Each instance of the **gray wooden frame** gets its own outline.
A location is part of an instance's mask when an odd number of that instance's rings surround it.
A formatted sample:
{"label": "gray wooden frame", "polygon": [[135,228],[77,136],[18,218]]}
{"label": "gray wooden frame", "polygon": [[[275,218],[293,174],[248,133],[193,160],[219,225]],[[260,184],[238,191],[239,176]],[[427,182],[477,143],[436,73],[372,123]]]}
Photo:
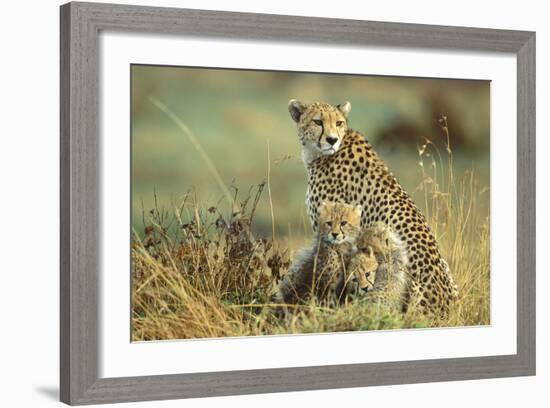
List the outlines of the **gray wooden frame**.
{"label": "gray wooden frame", "polygon": [[[531,375],[535,375],[535,33],[530,32],[288,16],[87,3],[69,3],[61,7],[61,111],[60,116],[61,148],[61,237],[60,375],[61,401],[70,404],[87,404],[337,388]],[[280,41],[343,44],[358,46],[371,45],[514,53],[517,57],[517,233],[517,355],[290,368],[119,378],[98,378],[99,261],[101,232],[99,228],[100,162],[98,113],[99,93],[98,35],[101,30]]]}

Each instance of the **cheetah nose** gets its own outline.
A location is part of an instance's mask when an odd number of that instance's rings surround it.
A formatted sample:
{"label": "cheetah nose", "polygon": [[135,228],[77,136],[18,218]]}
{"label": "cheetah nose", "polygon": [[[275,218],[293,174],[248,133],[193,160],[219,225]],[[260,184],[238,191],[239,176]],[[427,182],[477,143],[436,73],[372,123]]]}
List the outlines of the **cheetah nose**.
{"label": "cheetah nose", "polygon": [[330,136],[326,138],[326,140],[331,146],[335,144],[336,143],[338,139],[335,137]]}
{"label": "cheetah nose", "polygon": [[332,238],[336,239],[338,237],[338,233],[333,232],[333,233],[330,234],[334,237]]}

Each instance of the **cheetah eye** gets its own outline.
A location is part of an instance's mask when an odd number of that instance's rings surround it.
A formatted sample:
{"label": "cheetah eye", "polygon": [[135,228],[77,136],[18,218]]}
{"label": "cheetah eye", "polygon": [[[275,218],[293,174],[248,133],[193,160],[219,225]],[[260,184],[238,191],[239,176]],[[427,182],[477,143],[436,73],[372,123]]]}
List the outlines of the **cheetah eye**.
{"label": "cheetah eye", "polygon": [[322,126],[323,123],[322,120],[314,119],[316,120],[313,120],[314,123],[319,126]]}
{"label": "cheetah eye", "polygon": [[339,127],[343,124],[343,121],[336,121],[336,126]]}
{"label": "cheetah eye", "polygon": [[331,221],[327,221],[325,224],[330,227],[331,225],[332,227],[332,222]]}
{"label": "cheetah eye", "polygon": [[347,221],[342,221],[341,224],[341,226],[343,226],[347,225]]}

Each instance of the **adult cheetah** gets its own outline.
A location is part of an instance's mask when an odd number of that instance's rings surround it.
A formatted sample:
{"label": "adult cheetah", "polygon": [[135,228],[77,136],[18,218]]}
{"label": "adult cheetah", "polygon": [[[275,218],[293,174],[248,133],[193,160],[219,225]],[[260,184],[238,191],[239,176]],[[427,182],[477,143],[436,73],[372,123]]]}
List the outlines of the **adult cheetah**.
{"label": "adult cheetah", "polygon": [[360,205],[362,209],[361,227],[365,228],[376,222],[386,223],[406,246],[409,264],[410,275],[421,292],[420,305],[427,312],[442,316],[448,312],[451,302],[457,295],[457,290],[446,263],[441,256],[436,240],[422,213],[369,143],[361,134],[348,127],[348,116],[352,105],[348,102],[338,105],[332,105],[320,102],[305,104],[296,100],[290,100],[288,107],[290,115],[296,124],[299,140],[302,146],[302,156],[307,172],[306,206],[314,232],[318,229],[319,206],[322,201],[342,202],[354,205]]}

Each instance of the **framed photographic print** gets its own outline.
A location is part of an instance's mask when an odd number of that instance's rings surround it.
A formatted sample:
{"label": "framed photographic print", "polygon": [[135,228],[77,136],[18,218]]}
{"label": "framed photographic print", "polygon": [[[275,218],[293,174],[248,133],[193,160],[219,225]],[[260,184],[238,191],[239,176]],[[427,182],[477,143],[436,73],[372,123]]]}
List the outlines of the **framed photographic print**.
{"label": "framed photographic print", "polygon": [[529,375],[535,374],[535,33],[528,32],[88,3],[70,3],[61,7],[61,399],[68,405],[229,395]]}

